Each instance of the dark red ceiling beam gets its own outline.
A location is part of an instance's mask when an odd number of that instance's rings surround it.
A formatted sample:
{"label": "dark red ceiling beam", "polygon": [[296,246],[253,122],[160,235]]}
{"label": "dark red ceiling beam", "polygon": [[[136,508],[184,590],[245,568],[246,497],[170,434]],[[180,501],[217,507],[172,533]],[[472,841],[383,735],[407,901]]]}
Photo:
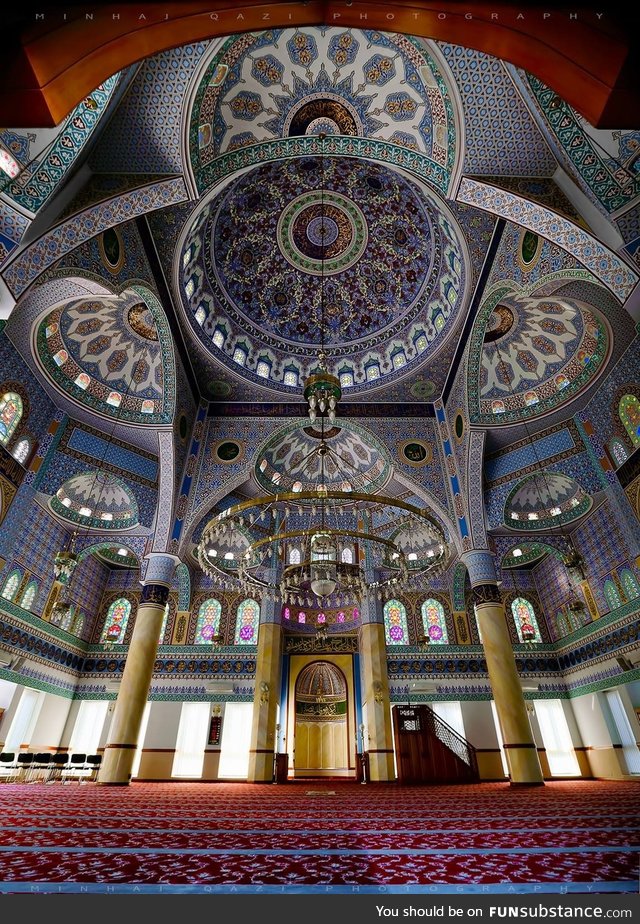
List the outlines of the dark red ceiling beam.
{"label": "dark red ceiling beam", "polygon": [[581,7],[563,10],[526,4],[440,2],[430,3],[423,0],[287,0],[210,0],[206,2],[101,4],[88,2],[86,6],[48,7],[30,12],[4,26],[0,125],[33,128],[58,124],[71,109],[112,73],[157,52],[186,43],[244,31],[318,24],[371,28],[417,35],[468,46],[501,58],[535,74],[599,128],[637,128],[640,123],[640,82],[637,78],[637,47],[633,29],[613,10]]}

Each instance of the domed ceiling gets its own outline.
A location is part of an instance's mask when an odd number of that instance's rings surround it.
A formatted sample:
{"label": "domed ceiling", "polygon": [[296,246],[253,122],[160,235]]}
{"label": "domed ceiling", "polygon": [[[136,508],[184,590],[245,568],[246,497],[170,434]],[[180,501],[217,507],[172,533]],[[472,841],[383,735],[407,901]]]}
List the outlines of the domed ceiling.
{"label": "domed ceiling", "polygon": [[173,372],[165,367],[172,352],[164,347],[169,338],[165,319],[151,293],[131,290],[121,296],[73,299],[55,308],[39,324],[36,335],[38,357],[49,379],[72,398],[96,411],[122,420],[148,424],[164,423],[171,419]]}
{"label": "domed ceiling", "polygon": [[352,424],[336,426],[325,432],[325,441],[329,451],[323,456],[319,453],[322,432],[313,426],[303,427],[296,423],[279,432],[267,445],[256,463],[255,477],[262,488],[271,493],[296,492],[316,489],[324,471],[324,482],[329,489],[370,493],[381,490],[388,482],[392,473],[391,465],[386,452],[381,443],[369,433],[363,433]]}
{"label": "domed ceiling", "polygon": [[560,473],[540,472],[523,479],[510,493],[505,503],[505,523],[513,528],[528,530],[547,530],[579,518],[592,507],[592,499],[573,478]]}
{"label": "domed ceiling", "polygon": [[117,477],[104,471],[94,470],[82,473],[67,480],[50,500],[50,506],[54,512],[68,521],[88,527],[103,529],[126,529],[138,525],[138,508],[136,500],[129,488]]}
{"label": "domed ceiling", "polygon": [[190,325],[210,354],[230,369],[248,380],[282,390],[298,389],[316,365],[321,336],[322,302],[324,298],[325,336],[331,366],[343,388],[355,394],[400,377],[432,358],[450,335],[463,299],[465,276],[458,233],[436,205],[404,177],[380,165],[352,159],[307,157],[276,164],[266,164],[245,174],[199,210],[180,252],[181,296]]}
{"label": "domed ceiling", "polygon": [[578,396],[603,370],[611,346],[608,326],[588,305],[573,298],[538,292],[531,294],[520,293],[501,285],[485,302],[480,312],[473,334],[469,368],[469,405],[472,422],[495,427],[548,413]]}
{"label": "domed ceiling", "polygon": [[345,701],[347,693],[344,676],[337,667],[329,662],[324,661],[310,663],[301,672],[296,683],[296,701],[314,703],[322,700],[335,703]]}
{"label": "domed ceiling", "polygon": [[200,82],[190,116],[190,157],[200,192],[230,171],[256,162],[308,152],[309,135],[327,134],[327,150],[359,157],[366,148],[368,157],[409,168],[440,190],[446,192],[457,152],[453,109],[441,67],[422,43],[405,36],[375,31],[306,26],[300,29],[274,30],[231,37],[211,61]]}

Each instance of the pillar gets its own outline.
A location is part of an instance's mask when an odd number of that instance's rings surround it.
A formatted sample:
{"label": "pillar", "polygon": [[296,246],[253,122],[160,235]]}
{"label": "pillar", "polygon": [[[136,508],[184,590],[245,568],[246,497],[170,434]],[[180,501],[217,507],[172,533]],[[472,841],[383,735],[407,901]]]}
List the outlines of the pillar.
{"label": "pillar", "polygon": [[248,777],[249,782],[272,782],[274,769],[275,739],[275,728],[280,694],[282,661],[282,630],[280,622],[280,604],[264,598],[261,604],[256,671],[256,679],[253,712]]}
{"label": "pillar", "polygon": [[132,766],[137,746],[143,713],[148,697],[166,604],[177,559],[173,556],[162,554],[153,554],[149,559],[131,640],[98,781],[106,785],[126,785],[130,783]]}
{"label": "pillar", "polygon": [[543,785],[543,776],[535,742],[529,721],[506,620],[505,611],[498,587],[493,556],[489,551],[471,551],[462,556],[468,569],[472,587],[474,606],[484,649],[490,683],[500,723],[512,785]]}
{"label": "pillar", "polygon": [[365,727],[365,748],[369,756],[369,772],[371,782],[395,780],[393,752],[393,744],[384,624],[381,606],[371,593],[363,602],[359,635],[359,642],[363,715]]}

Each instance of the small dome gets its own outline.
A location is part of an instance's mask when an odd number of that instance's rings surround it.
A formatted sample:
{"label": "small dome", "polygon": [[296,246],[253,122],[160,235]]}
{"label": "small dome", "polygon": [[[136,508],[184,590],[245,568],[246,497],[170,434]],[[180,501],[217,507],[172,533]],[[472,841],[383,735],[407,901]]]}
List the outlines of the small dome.
{"label": "small dome", "polygon": [[538,530],[551,528],[577,519],[589,510],[592,505],[591,498],[574,479],[561,473],[540,472],[521,480],[508,497],[505,506],[505,523],[516,529]]}
{"label": "small dome", "polygon": [[100,529],[124,529],[138,525],[138,507],[134,495],[121,479],[109,473],[96,470],[92,470],[74,476],[66,481],[50,500],[51,509],[58,515],[71,522]]}
{"label": "small dome", "polygon": [[347,694],[345,680],[340,670],[328,661],[310,663],[301,672],[296,683],[296,701],[313,703],[320,702],[335,703],[345,701]]}

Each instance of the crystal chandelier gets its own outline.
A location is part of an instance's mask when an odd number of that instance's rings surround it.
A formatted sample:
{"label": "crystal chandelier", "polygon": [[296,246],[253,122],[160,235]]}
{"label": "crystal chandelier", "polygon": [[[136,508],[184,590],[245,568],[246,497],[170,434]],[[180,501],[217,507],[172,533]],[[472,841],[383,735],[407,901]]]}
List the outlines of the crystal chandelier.
{"label": "crystal chandelier", "polygon": [[74,551],[74,544],[76,537],[75,531],[72,535],[69,548],[58,551],[54,559],[54,576],[56,581],[65,586],[69,585],[72,576],[78,563],[78,555]]}

